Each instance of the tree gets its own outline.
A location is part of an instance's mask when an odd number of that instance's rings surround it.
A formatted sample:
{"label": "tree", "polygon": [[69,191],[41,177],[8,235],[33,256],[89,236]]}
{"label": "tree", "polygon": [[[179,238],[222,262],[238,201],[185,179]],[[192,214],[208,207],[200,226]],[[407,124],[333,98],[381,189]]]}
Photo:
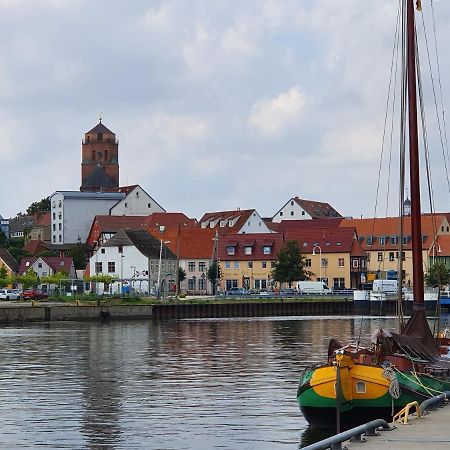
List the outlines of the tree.
{"label": "tree", "polygon": [[2,264],[2,266],[0,268],[0,278],[4,279],[7,278],[7,270],[4,264]]}
{"label": "tree", "polygon": [[88,251],[88,247],[86,245],[82,244],[77,244],[77,245],[69,249],[69,256],[73,257],[74,265],[75,269],[79,270],[80,269],[85,269],[86,267],[87,261],[86,256]]}
{"label": "tree", "polygon": [[30,268],[24,275],[18,276],[16,277],[16,281],[17,281],[22,284],[22,285],[24,289],[29,288],[35,286],[37,286],[38,282],[38,277],[36,273]]}
{"label": "tree", "polygon": [[222,277],[222,273],[221,268],[218,264],[217,260],[214,260],[209,267],[207,272],[207,276],[208,280],[212,283],[213,287],[213,294],[215,295],[217,290],[219,281]]}
{"label": "tree", "polygon": [[186,274],[185,270],[181,267],[179,267],[178,270],[178,292],[180,292],[180,288],[181,282],[185,280],[186,278]]}
{"label": "tree", "polygon": [[428,272],[425,276],[425,280],[427,285],[435,287],[441,287],[450,284],[450,270],[445,263],[441,262],[437,262],[430,267]]}
{"label": "tree", "polygon": [[6,268],[4,264],[2,264],[2,266],[0,268],[0,288],[3,288],[10,284],[11,280],[8,277],[7,269]]}
{"label": "tree", "polygon": [[278,259],[275,263],[275,267],[272,273],[273,280],[280,283],[288,282],[290,288],[293,281],[301,281],[309,279],[311,272],[305,270],[305,256],[301,254],[299,246],[296,241],[288,241],[282,247],[278,255]]}
{"label": "tree", "polygon": [[33,215],[39,212],[46,212],[51,210],[50,198],[48,197],[37,202],[33,202],[27,209],[27,211],[26,211],[28,215]]}

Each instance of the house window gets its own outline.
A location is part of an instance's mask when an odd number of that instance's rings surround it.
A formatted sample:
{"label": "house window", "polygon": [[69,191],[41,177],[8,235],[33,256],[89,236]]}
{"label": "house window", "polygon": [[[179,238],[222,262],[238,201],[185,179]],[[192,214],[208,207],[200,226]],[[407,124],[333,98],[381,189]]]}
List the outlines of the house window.
{"label": "house window", "polygon": [[199,290],[206,290],[206,279],[204,278],[199,278],[198,282],[198,286]]}
{"label": "house window", "polygon": [[253,268],[253,262],[252,261],[248,261],[248,268]]}
{"label": "house window", "polygon": [[60,207],[62,206],[62,202],[60,199],[58,205]]}
{"label": "house window", "polygon": [[291,211],[290,214],[292,216],[294,216],[294,211]]}
{"label": "house window", "polygon": [[261,267],[264,269],[267,268],[267,262],[266,261],[262,261],[261,263]]}
{"label": "house window", "polygon": [[340,246],[343,244],[339,241],[337,241],[336,244],[336,246]]}
{"label": "house window", "polygon": [[53,235],[52,241],[55,243],[56,243],[56,235]]}
{"label": "house window", "polygon": [[361,394],[365,394],[366,392],[366,383],[361,381],[357,381],[356,384],[356,393]]}
{"label": "house window", "polygon": [[264,246],[263,249],[263,254],[266,255],[271,254],[271,246]]}
{"label": "house window", "polygon": [[292,199],[290,203],[292,207],[294,205],[294,201]]}
{"label": "house window", "polygon": [[108,262],[108,273],[114,273],[115,271],[115,262]]}
{"label": "house window", "polygon": [[382,236],[380,238],[380,245],[384,245],[385,243],[385,238],[386,237]]}
{"label": "house window", "polygon": [[62,242],[62,236],[60,233],[59,238],[59,242]]}
{"label": "house window", "polygon": [[344,258],[339,258],[338,261],[338,267],[344,267]]}
{"label": "house window", "polygon": [[42,268],[42,263],[38,263],[38,268]]}
{"label": "house window", "polygon": [[148,205],[148,208],[151,208],[151,203],[148,203],[147,207]]}
{"label": "house window", "polygon": [[303,216],[306,215],[305,211],[303,209],[302,214]]}
{"label": "house window", "polygon": [[54,221],[55,219],[56,221],[56,214],[54,211],[52,215]]}
{"label": "house window", "polygon": [[367,238],[367,245],[371,245],[372,243],[372,237],[370,236],[368,237]]}
{"label": "house window", "polygon": [[100,141],[103,140],[103,133],[98,133],[97,135],[97,139]]}
{"label": "house window", "polygon": [[61,232],[62,229],[62,225],[60,222],[58,227]]}
{"label": "house window", "polygon": [[53,224],[53,231],[56,231],[56,224]]}
{"label": "house window", "polygon": [[101,273],[102,271],[102,262],[96,262],[95,265],[95,273]]}
{"label": "house window", "polygon": [[102,254],[106,253],[105,252],[105,248],[102,248],[101,251]]}
{"label": "house window", "polygon": [[312,261],[310,258],[306,258],[308,259],[305,259],[305,267],[311,267]]}
{"label": "house window", "polygon": [[204,272],[206,269],[206,263],[204,262],[199,262],[199,271]]}
{"label": "house window", "polygon": [[383,254],[382,252],[378,252],[377,257],[377,259],[379,262],[383,261]]}
{"label": "house window", "polygon": [[124,205],[125,208],[128,208],[126,207],[128,206],[126,202]]}
{"label": "house window", "polygon": [[226,261],[225,263],[225,267],[226,269],[230,269],[231,268],[231,264],[230,261]]}
{"label": "house window", "polygon": [[195,262],[191,262],[193,261],[189,262],[188,263],[188,271],[191,272],[195,272],[195,266],[196,266]]}
{"label": "house window", "polygon": [[283,212],[282,211],[278,214],[281,216],[283,216]]}
{"label": "house window", "polygon": [[189,279],[188,280],[188,289],[191,290],[195,290],[196,288],[196,279],[197,278],[193,277]]}
{"label": "house window", "polygon": [[229,220],[228,222],[228,226],[231,227],[233,226],[233,220]]}
{"label": "house window", "polygon": [[328,267],[328,259],[326,258],[322,258],[321,261],[321,266],[324,267]]}
{"label": "house window", "polygon": [[123,247],[124,246],[120,245],[118,247],[118,253],[123,253]]}
{"label": "house window", "polygon": [[222,221],[224,220],[220,221],[220,227],[225,227],[226,223],[226,221]]}
{"label": "house window", "polygon": [[240,266],[239,261],[235,261],[234,264],[234,269],[239,269]]}
{"label": "house window", "polygon": [[244,254],[247,255],[251,255],[252,253],[252,247],[250,246],[245,246],[244,249]]}
{"label": "house window", "polygon": [[394,261],[395,259],[395,253],[393,252],[389,252],[389,261]]}
{"label": "house window", "polygon": [[235,253],[235,247],[233,246],[228,246],[227,249],[227,254],[230,255],[234,255]]}
{"label": "house window", "polygon": [[366,257],[367,261],[371,262],[370,261],[370,256],[371,256],[370,252],[366,252]]}
{"label": "house window", "polygon": [[352,260],[352,266],[353,268],[357,268],[359,267],[359,263],[358,258],[357,260],[356,258]]}
{"label": "house window", "polygon": [[345,278],[333,278],[333,287],[336,289],[343,289],[345,286]]}

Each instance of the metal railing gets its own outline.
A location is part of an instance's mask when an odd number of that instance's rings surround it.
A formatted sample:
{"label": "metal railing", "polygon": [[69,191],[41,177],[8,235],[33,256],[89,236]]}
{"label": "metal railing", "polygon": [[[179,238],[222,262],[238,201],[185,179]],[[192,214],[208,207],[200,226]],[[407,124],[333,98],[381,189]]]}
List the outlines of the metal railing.
{"label": "metal railing", "polygon": [[389,431],[393,429],[384,419],[377,419],[330,437],[321,441],[302,448],[302,450],[318,450],[331,448],[333,450],[338,450],[342,449],[342,443],[348,440],[355,442],[363,442],[364,440],[362,437],[363,433],[367,436],[374,436],[378,435],[377,430],[381,428],[386,431]]}
{"label": "metal railing", "polygon": [[422,415],[429,409],[433,407],[437,407],[440,406],[450,398],[450,391],[444,391],[443,393],[439,395],[426,400],[420,404],[420,411]]}

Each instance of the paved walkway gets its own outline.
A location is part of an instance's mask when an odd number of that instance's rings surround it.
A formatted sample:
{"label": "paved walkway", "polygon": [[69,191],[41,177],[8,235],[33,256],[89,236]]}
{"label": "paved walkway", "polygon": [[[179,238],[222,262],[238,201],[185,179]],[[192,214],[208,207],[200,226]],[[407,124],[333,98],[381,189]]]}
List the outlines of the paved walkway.
{"label": "paved walkway", "polygon": [[428,414],[420,418],[410,416],[408,425],[397,424],[395,429],[391,431],[381,431],[380,436],[372,437],[366,437],[367,442],[361,443],[357,443],[345,442],[344,445],[350,450],[377,450],[381,449],[388,450],[445,450],[450,449],[450,403],[446,406],[435,411],[431,410]]}

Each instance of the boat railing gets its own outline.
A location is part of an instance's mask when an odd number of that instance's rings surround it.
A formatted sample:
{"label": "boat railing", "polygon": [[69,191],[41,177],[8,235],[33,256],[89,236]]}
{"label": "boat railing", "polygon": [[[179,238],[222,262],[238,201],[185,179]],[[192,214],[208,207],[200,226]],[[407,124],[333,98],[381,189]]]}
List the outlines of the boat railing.
{"label": "boat railing", "polygon": [[342,450],[342,443],[348,440],[352,442],[364,442],[363,433],[367,436],[374,436],[379,435],[378,431],[380,428],[386,431],[389,431],[395,428],[390,426],[384,419],[377,419],[370,422],[340,433],[318,442],[302,448],[302,450],[318,450],[331,448],[333,450]]}

